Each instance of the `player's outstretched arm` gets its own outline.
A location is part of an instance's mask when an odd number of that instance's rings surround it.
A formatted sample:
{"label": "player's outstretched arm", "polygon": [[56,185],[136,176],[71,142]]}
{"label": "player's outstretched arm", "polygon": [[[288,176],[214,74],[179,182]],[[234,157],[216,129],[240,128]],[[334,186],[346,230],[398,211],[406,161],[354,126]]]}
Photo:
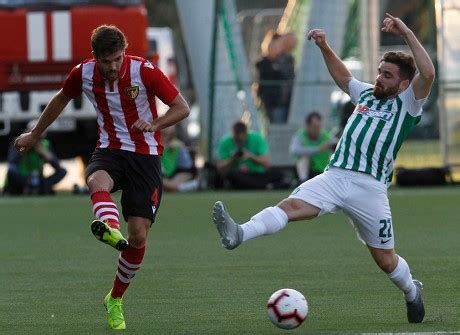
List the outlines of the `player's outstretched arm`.
{"label": "player's outstretched arm", "polygon": [[321,51],[325,62],[329,72],[336,83],[345,93],[349,93],[348,83],[352,79],[352,75],[340,58],[338,57],[328,44],[326,40],[326,35],[323,29],[314,29],[309,31],[307,36],[308,40],[313,39]]}
{"label": "player's outstretched arm", "polygon": [[419,72],[415,76],[412,82],[412,85],[416,99],[426,98],[430,91],[435,75],[435,69],[429,55],[413,33],[402,20],[387,13],[383,23],[382,31],[399,35],[403,38],[411,50],[413,55]]}
{"label": "player's outstretched arm", "polygon": [[60,114],[71,99],[66,96],[61,89],[50,101],[45,108],[40,117],[37,123],[33,129],[29,132],[24,133],[19,136],[15,141],[15,145],[16,149],[20,152],[26,152],[32,148],[37,142],[40,138],[41,135],[49,126]]}

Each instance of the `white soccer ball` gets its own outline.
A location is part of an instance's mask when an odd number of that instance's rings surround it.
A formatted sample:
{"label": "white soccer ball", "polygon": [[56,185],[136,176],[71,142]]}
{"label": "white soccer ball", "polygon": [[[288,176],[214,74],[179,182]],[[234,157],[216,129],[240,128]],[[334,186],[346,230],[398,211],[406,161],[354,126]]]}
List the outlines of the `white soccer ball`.
{"label": "white soccer ball", "polygon": [[308,304],[304,296],[299,292],[293,289],[286,288],[277,291],[271,295],[268,301],[267,306],[268,317],[275,326],[285,329],[293,329],[301,325],[306,318],[308,313]]}

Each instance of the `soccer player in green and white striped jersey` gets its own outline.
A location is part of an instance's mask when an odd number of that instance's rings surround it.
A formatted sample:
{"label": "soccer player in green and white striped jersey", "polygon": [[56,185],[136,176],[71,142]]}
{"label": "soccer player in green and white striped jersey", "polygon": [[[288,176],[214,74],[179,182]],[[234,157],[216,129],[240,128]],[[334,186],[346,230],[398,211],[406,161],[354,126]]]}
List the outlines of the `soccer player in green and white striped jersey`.
{"label": "soccer player in green and white striped jersey", "polygon": [[329,164],[324,173],[303,183],[292,192],[290,196],[275,206],[264,209],[242,225],[236,224],[220,201],[216,202],[213,209],[213,221],[220,235],[223,246],[228,249],[233,249],[248,240],[262,235],[274,234],[284,228],[288,222],[313,218],[326,213],[334,213],[341,209],[352,221],[358,233],[359,238],[365,243],[378,266],[386,273],[394,284],[403,291],[406,304],[408,321],[412,323],[422,322],[425,314],[422,296],[422,283],[413,279],[407,262],[395,252],[392,219],[387,193],[387,185],[391,179],[394,161],[403,141],[420,118],[423,106],[430,91],[435,75],[434,67],[427,53],[414,34],[400,19],[387,14],[383,22],[382,31],[398,35],[403,38],[411,50],[412,55],[399,52],[387,52],[382,58],[378,67],[378,75],[373,86],[356,80],[327,43],[325,31],[313,28],[308,34],[308,40],[314,40],[321,51],[327,67],[332,77],[340,88],[349,95],[356,107],[346,126]]}

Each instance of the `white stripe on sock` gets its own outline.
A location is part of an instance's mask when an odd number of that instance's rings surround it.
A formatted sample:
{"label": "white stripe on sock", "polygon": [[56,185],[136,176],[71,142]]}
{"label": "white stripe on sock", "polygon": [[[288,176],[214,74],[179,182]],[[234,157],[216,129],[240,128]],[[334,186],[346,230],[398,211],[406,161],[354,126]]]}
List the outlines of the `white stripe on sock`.
{"label": "white stripe on sock", "polygon": [[102,213],[107,212],[115,213],[118,217],[119,215],[119,213],[117,209],[115,208],[103,207],[99,209],[94,213],[94,216],[98,218]]}
{"label": "white stripe on sock", "polygon": [[134,264],[127,262],[120,254],[119,259],[119,261],[123,263],[124,266],[131,268],[134,270],[135,269],[139,269],[141,264]]}
{"label": "white stripe on sock", "polygon": [[119,271],[117,271],[116,275],[120,281],[126,284],[128,284],[130,282],[130,278],[127,278],[122,275]]}
{"label": "white stripe on sock", "polygon": [[116,208],[116,206],[114,202],[98,202],[93,205],[93,213],[97,207],[104,206],[108,206]]}
{"label": "white stripe on sock", "polygon": [[100,219],[98,220],[104,221],[110,219],[116,220],[118,223],[119,218],[118,216],[107,214],[109,215],[103,215],[97,219]]}
{"label": "white stripe on sock", "polygon": [[121,264],[121,261],[118,266],[123,272],[127,274],[134,275],[136,274],[139,268],[135,270],[132,270],[125,267]]}

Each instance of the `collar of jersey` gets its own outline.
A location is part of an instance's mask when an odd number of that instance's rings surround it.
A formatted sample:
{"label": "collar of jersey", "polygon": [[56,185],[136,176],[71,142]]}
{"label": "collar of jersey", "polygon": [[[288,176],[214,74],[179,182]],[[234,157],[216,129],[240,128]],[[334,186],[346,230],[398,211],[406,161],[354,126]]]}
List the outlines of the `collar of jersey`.
{"label": "collar of jersey", "polygon": [[[122,65],[120,71],[119,70],[118,80],[122,79],[126,74],[129,60],[128,61],[129,56],[125,54],[124,57]],[[96,64],[95,69],[95,81],[99,81],[104,82],[107,80],[101,74],[97,65],[97,61],[95,59]]]}

